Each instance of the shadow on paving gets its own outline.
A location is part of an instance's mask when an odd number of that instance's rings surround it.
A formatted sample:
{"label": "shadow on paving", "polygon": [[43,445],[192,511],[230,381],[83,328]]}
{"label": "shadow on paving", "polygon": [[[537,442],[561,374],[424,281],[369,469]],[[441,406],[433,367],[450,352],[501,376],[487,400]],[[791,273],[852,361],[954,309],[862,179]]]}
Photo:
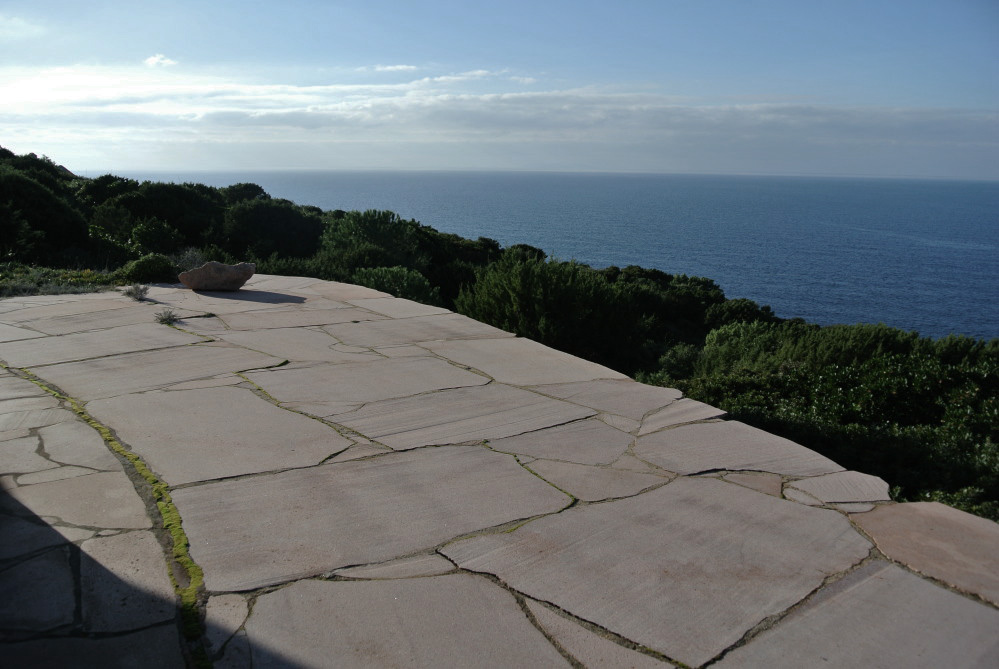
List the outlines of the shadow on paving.
{"label": "shadow on paving", "polygon": [[[155,592],[131,581],[142,579],[141,568],[126,558],[120,562],[117,575],[90,554],[100,552],[100,541],[135,533],[152,542],[160,561],[147,560],[165,570],[166,564],[160,547],[149,530],[131,531],[85,540],[81,548],[5,492],[0,489],[0,667],[11,669],[51,667],[172,669],[194,665],[188,644],[183,640],[179,603],[173,593]],[[216,661],[216,667],[301,667],[272,649],[253,644],[252,653],[245,635],[239,634],[227,642],[225,661]],[[206,629],[204,638],[227,639],[236,630]],[[69,534],[74,528],[61,528]]]}
{"label": "shadow on paving", "polygon": [[245,302],[251,302],[271,304],[302,304],[308,299],[302,296],[292,295],[263,290],[214,291],[200,290],[191,290],[196,294],[203,295],[218,299],[224,299]]}

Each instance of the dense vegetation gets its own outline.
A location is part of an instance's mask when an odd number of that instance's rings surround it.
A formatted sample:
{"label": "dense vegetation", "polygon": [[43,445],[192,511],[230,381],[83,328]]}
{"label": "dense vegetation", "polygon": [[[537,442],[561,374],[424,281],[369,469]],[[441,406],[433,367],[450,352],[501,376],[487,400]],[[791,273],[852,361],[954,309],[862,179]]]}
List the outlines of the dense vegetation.
{"label": "dense vegetation", "polygon": [[260,273],[300,275],[358,283],[420,301],[446,306],[475,318],[654,383],[678,387],[689,396],[726,409],[736,418],[800,442],[851,468],[881,476],[889,482],[897,500],[939,500],[999,521],[999,343],[954,336],[935,341],[882,325],[822,326],[780,319],[770,309],[745,299],[728,299],[712,280],[637,267],[595,269],[577,262],[549,259],[542,250],[522,244],[503,248],[494,239],[463,239],[386,211],[325,210],[270,197],[259,185],[243,183],[218,189],[200,184],[143,183],[111,175],[86,180],[34,154],[19,156],[0,147],[0,295],[87,289],[133,282],[175,281],[176,273],[209,260],[256,262]]}

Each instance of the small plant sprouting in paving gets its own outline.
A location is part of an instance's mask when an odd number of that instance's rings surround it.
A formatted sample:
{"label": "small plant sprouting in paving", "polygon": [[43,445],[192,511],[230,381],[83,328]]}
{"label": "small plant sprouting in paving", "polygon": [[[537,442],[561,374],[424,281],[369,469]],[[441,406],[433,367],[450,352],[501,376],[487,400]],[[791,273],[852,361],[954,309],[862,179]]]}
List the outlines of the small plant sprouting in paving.
{"label": "small plant sprouting in paving", "polygon": [[173,309],[167,308],[155,314],[155,316],[158,323],[166,325],[172,325],[178,321],[179,317]]}
{"label": "small plant sprouting in paving", "polygon": [[140,284],[134,284],[123,289],[122,292],[125,296],[129,297],[137,301],[142,301],[145,299],[149,289],[149,286]]}

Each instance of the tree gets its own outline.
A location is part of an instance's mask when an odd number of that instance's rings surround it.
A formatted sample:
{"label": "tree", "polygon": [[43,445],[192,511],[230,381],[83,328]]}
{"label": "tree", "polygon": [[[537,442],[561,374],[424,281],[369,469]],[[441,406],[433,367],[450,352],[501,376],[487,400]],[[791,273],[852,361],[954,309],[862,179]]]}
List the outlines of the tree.
{"label": "tree", "polygon": [[318,249],[323,226],[322,220],[314,214],[304,212],[293,204],[267,199],[253,199],[239,202],[228,209],[224,217],[222,238],[219,243],[224,250],[237,256],[244,254],[264,258],[276,253],[280,256],[304,257],[314,254]]}

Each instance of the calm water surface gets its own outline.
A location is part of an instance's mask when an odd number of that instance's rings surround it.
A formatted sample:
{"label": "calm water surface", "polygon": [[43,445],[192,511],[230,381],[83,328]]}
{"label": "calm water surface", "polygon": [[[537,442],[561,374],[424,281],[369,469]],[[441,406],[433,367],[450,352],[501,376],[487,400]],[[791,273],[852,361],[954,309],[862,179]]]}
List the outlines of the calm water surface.
{"label": "calm water surface", "polygon": [[779,316],[803,318],[820,324],[878,322],[936,337],[953,332],[986,338],[999,337],[999,182],[989,182],[677,175],[444,172],[237,172],[123,173],[131,178],[181,182],[192,181],[221,186],[250,181],[262,185],[272,196],[329,209],[389,209],[442,231],[473,238],[488,236],[506,245],[526,242],[562,259],[575,259],[598,267],[633,264],[715,279],[729,297],[747,297],[772,306]]}

